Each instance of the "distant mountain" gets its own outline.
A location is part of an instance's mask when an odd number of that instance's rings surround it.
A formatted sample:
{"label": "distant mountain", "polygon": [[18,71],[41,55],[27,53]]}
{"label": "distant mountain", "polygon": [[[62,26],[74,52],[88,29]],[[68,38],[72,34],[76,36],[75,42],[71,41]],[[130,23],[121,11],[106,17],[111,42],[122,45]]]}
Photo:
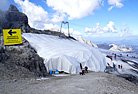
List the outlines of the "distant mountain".
{"label": "distant mountain", "polygon": [[90,40],[92,40],[94,44],[98,45],[99,48],[109,49],[110,48],[109,45],[111,44],[120,45],[124,45],[124,44],[131,47],[133,50],[133,51],[137,51],[138,53],[138,37],[136,34],[135,36],[121,37],[116,37],[110,38],[112,37],[106,38],[94,38]]}
{"label": "distant mountain", "polygon": [[131,47],[127,45],[122,45],[118,46],[120,45],[111,44],[107,45],[109,44],[98,44],[98,48],[100,48],[113,51],[124,52],[132,52],[133,51],[132,47]]}
{"label": "distant mountain", "polygon": [[132,48],[126,45],[122,45],[120,46],[113,44],[108,45],[112,48],[108,49],[112,51],[125,52],[132,52],[133,51]]}
{"label": "distant mountain", "polygon": [[81,37],[74,37],[76,40],[82,43],[85,43],[93,47],[98,48],[98,46],[97,45],[92,43],[90,40],[86,40]]}
{"label": "distant mountain", "polygon": [[97,44],[98,48],[100,48],[108,50],[111,48],[108,44]]}

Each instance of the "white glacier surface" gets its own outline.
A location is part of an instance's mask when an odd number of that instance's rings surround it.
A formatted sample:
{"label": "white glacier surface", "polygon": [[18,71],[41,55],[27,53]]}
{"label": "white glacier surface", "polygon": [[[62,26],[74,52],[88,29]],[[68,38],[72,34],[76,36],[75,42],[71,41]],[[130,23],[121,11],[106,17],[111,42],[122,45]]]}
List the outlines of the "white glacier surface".
{"label": "white glacier surface", "polygon": [[81,71],[80,68],[80,63],[82,64],[83,68],[86,66],[88,67],[88,70],[97,71],[104,71],[105,67],[106,67],[106,63],[105,58],[100,51],[86,44],[82,43],[79,42],[72,39],[60,38],[57,36],[48,35],[44,34],[39,34],[27,33],[23,33],[23,35],[22,35],[30,44],[37,52],[39,56],[43,58],[44,60],[45,65],[48,71],[51,70],[57,70],[62,71],[73,74],[77,74]]}

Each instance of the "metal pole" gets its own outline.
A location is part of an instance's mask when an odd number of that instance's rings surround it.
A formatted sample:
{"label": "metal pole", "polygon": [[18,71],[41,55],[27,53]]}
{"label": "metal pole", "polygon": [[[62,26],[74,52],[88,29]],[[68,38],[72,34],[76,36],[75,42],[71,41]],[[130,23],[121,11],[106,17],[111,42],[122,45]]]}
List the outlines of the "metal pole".
{"label": "metal pole", "polygon": [[62,22],[61,25],[59,36],[60,38],[62,26]]}
{"label": "metal pole", "polygon": [[68,37],[70,37],[69,26],[69,22],[65,21],[67,22],[62,21],[61,24],[61,25],[60,31],[59,38],[61,33],[62,28],[62,24],[68,24]]}
{"label": "metal pole", "polygon": [[68,24],[68,37],[70,37],[69,28],[69,22],[67,22]]}

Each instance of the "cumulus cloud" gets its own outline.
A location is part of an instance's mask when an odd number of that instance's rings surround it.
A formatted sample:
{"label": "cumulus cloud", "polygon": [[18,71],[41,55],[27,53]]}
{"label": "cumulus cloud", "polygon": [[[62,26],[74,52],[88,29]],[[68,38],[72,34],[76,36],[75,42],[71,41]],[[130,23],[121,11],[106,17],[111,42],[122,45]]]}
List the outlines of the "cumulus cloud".
{"label": "cumulus cloud", "polygon": [[85,27],[85,32],[89,34],[96,34],[94,33],[99,34],[101,34],[109,32],[112,33],[117,33],[118,32],[115,27],[114,22],[110,21],[109,22],[104,28],[102,28],[98,25],[100,25],[100,23],[96,23],[96,27],[91,28]]}
{"label": "cumulus cloud", "polygon": [[84,31],[87,33],[91,32],[92,34],[92,28],[87,27],[86,26]]}
{"label": "cumulus cloud", "polygon": [[59,31],[60,27],[59,26],[55,24],[56,25],[49,23],[51,24],[44,24],[44,29],[46,29],[54,31]]}
{"label": "cumulus cloud", "polygon": [[101,4],[102,5],[103,4],[102,0],[47,0],[47,5],[50,7],[52,7],[52,9],[57,11],[61,13],[65,13],[69,16],[69,20],[70,19],[78,18],[77,19],[90,15],[88,14],[94,14],[94,10],[99,8]]}
{"label": "cumulus cloud", "polygon": [[126,23],[122,23],[121,29],[120,30],[121,32],[120,37],[127,36],[131,35],[131,31],[129,27]]}
{"label": "cumulus cloud", "polygon": [[107,24],[107,26],[103,28],[103,31],[106,32],[118,32],[115,27],[114,22],[110,21],[109,20],[109,24]]}
{"label": "cumulus cloud", "polygon": [[53,14],[52,17],[51,22],[56,23],[60,23],[58,22],[64,21],[65,16],[66,17],[65,13],[64,13],[57,12]]}
{"label": "cumulus cloud", "polygon": [[[44,27],[49,30],[56,31],[60,32],[60,26],[59,26],[55,24],[56,25],[52,24],[44,24]],[[70,35],[77,36],[81,36],[82,35],[79,31],[75,31],[73,28],[69,28],[69,31]],[[64,28],[62,28],[61,31],[63,33],[66,35],[68,35],[68,29]]]}
{"label": "cumulus cloud", "polygon": [[[66,16],[66,14],[65,13],[60,11],[56,11],[51,17],[51,19],[49,19],[49,15],[47,11],[44,10],[41,6],[37,5],[36,5],[28,0],[14,0],[15,3],[19,5],[22,10],[22,12],[26,14],[28,16],[29,24],[32,27],[39,29],[46,29],[54,31],[58,31],[59,33],[60,29],[60,26],[59,26],[53,23],[57,23],[63,21]],[[69,28],[70,34],[75,35],[80,35],[82,34],[78,31],[74,31],[73,28]],[[68,29],[62,28],[62,32],[67,35],[68,35]]]}
{"label": "cumulus cloud", "polygon": [[46,29],[46,26],[47,28],[47,29],[51,28],[49,27],[47,27],[48,23],[50,25],[48,26],[52,25],[49,23],[56,23],[63,21],[66,16],[64,13],[57,12],[52,15],[51,19],[49,19],[49,15],[47,11],[44,10],[41,6],[37,5],[36,5],[28,0],[23,0],[25,1],[21,0],[14,0],[15,3],[19,5],[22,10],[23,14],[24,13],[28,16],[29,24],[30,26],[38,29]]}
{"label": "cumulus cloud", "polygon": [[72,34],[76,36],[81,36],[82,34],[78,31],[74,31]]}
{"label": "cumulus cloud", "polygon": [[[94,10],[100,8],[100,5],[103,5],[104,0],[47,0],[46,2],[48,6],[55,10],[55,13],[50,16],[48,12],[44,10],[41,6],[37,5],[36,5],[28,0],[14,0],[15,3],[19,5],[23,12],[28,16],[29,24],[32,27],[39,29],[47,29],[57,31],[61,30],[59,26],[54,24],[55,23],[58,23],[62,21],[67,17],[69,18],[67,19],[78,19],[87,16],[91,14],[94,14]],[[108,32],[118,32],[115,27],[114,22],[111,21],[103,28],[100,27],[100,23],[96,23],[96,27],[90,28],[86,27],[85,30],[86,33],[90,35],[91,34],[97,33],[98,34],[102,34]],[[114,7],[118,7],[119,8],[123,7],[122,0],[108,0],[109,5],[111,5],[112,6],[108,9],[110,10]],[[74,35],[83,35],[78,31],[73,30],[73,28],[70,28],[70,33]],[[63,28],[63,32],[66,34],[68,34],[68,30]],[[51,24],[52,22],[53,24]]]}
{"label": "cumulus cloud", "polygon": [[[49,20],[48,16],[48,12],[44,10],[41,6],[38,6],[33,3],[29,2],[29,0],[23,0],[25,1],[19,0],[14,0],[15,3],[19,5],[23,12],[28,16],[29,24],[30,26],[38,29],[42,29],[44,26],[44,23],[49,23],[48,22]],[[44,22],[43,24],[42,22],[43,22]]]}
{"label": "cumulus cloud", "polygon": [[[70,35],[77,36],[81,36],[83,34],[81,32],[77,31],[72,28],[69,28],[69,31]],[[61,31],[63,33],[66,35],[68,35],[68,29],[64,28],[62,28]]]}
{"label": "cumulus cloud", "polygon": [[98,23],[100,22],[96,23],[96,27],[91,28],[85,27],[85,30],[83,30],[89,34],[92,34],[97,33],[98,34],[102,34],[103,32],[102,28],[100,27],[99,26],[100,23]]}
{"label": "cumulus cloud", "polygon": [[111,8],[117,7],[118,8],[122,8],[124,6],[121,2],[124,0],[108,0],[108,4],[112,6],[109,8],[108,7],[108,11],[111,11],[113,9]]}

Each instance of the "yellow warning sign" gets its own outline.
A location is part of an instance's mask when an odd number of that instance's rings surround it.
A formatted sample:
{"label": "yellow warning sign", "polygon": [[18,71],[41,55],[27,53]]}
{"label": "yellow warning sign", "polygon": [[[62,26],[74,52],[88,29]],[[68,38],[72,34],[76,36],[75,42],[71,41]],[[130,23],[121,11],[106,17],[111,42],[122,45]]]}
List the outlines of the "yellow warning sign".
{"label": "yellow warning sign", "polygon": [[4,45],[8,46],[17,45],[23,44],[22,43],[21,30],[22,29],[3,29],[4,43]]}

